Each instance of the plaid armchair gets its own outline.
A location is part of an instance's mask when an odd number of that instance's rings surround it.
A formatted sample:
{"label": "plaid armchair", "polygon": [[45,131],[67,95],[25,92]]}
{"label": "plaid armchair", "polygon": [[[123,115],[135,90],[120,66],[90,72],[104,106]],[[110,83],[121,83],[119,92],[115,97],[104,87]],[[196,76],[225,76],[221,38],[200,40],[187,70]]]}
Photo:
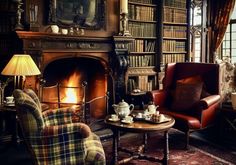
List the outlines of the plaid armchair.
{"label": "plaid armchair", "polygon": [[49,164],[56,165],[62,165],[101,164],[105,164],[105,156],[103,148],[101,143],[99,137],[92,133],[90,129],[86,124],[75,121],[74,115],[74,110],[71,108],[62,108],[54,110],[41,111],[41,105],[39,100],[37,96],[32,89],[28,89],[24,90],[16,89],[13,93],[17,109],[17,113],[22,131],[24,139],[26,143],[30,149],[33,156],[36,164],[43,165]]}

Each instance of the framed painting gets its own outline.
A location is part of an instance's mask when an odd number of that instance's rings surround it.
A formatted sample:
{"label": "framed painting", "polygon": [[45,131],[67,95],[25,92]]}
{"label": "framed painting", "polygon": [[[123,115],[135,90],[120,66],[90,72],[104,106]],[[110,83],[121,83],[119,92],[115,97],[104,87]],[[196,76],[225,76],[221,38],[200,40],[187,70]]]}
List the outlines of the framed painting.
{"label": "framed painting", "polygon": [[78,26],[82,28],[97,29],[99,29],[103,27],[105,23],[105,16],[104,18],[105,12],[105,4],[104,0],[50,0],[49,9],[49,24],[54,24],[66,26],[70,27],[73,26]]}

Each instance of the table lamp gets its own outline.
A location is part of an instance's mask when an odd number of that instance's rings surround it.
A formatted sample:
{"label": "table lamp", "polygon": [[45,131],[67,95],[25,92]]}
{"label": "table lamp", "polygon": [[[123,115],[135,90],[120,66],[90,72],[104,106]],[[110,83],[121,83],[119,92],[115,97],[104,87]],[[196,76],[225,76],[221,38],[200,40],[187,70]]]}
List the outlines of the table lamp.
{"label": "table lamp", "polygon": [[25,76],[30,76],[37,75],[41,74],[41,73],[33,60],[30,55],[24,54],[15,54],[10,60],[1,73],[2,75],[13,76],[14,76],[14,88],[17,89],[23,89],[24,86]]}

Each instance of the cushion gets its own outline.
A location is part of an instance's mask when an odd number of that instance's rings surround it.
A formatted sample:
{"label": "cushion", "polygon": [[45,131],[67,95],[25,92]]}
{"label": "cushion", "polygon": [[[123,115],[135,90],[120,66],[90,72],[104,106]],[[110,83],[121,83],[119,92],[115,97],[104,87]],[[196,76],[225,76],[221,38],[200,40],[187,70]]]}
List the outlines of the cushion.
{"label": "cushion", "polygon": [[199,75],[195,75],[197,76],[193,76],[178,80],[177,79],[177,83],[180,82],[186,84],[190,84],[203,83],[203,86],[201,96],[200,98],[204,98],[211,95],[211,94],[207,92],[205,84],[202,82],[204,82],[201,76]]}
{"label": "cushion", "polygon": [[190,109],[200,100],[201,96],[201,95],[203,84],[204,83],[200,82],[192,84],[186,84],[181,82],[177,82],[176,88],[175,90],[173,104],[172,102],[171,108],[172,110],[183,111]]}
{"label": "cushion", "polygon": [[178,80],[176,81],[178,82],[186,84],[192,84],[199,83],[203,82],[203,81],[200,75],[195,75],[197,76],[193,76]]}

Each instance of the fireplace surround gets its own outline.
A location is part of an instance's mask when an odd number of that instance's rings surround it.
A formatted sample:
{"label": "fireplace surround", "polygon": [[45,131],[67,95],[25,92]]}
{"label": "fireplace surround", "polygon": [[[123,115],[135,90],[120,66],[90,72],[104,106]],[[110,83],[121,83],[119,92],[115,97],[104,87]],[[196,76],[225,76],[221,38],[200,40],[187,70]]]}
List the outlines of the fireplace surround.
{"label": "fireplace surround", "polygon": [[[128,65],[127,58],[128,51],[127,50],[127,44],[131,42],[131,38],[117,36],[107,37],[97,37],[79,36],[55,34],[44,32],[16,31],[17,35],[22,43],[22,51],[32,56],[42,73],[40,78],[32,77],[27,77],[25,87],[34,89],[37,92],[39,92],[40,86],[40,80],[45,79],[48,86],[53,85],[59,82],[62,83],[62,79],[67,80],[69,79],[69,75],[73,75],[73,72],[80,71],[80,79],[76,84],[81,84],[83,80],[88,82],[87,91],[88,95],[86,99],[89,100],[104,95],[108,92],[110,93],[109,101],[112,103],[116,102],[125,97],[126,86],[125,83],[125,76]],[[97,113],[100,119],[105,113]]]}

